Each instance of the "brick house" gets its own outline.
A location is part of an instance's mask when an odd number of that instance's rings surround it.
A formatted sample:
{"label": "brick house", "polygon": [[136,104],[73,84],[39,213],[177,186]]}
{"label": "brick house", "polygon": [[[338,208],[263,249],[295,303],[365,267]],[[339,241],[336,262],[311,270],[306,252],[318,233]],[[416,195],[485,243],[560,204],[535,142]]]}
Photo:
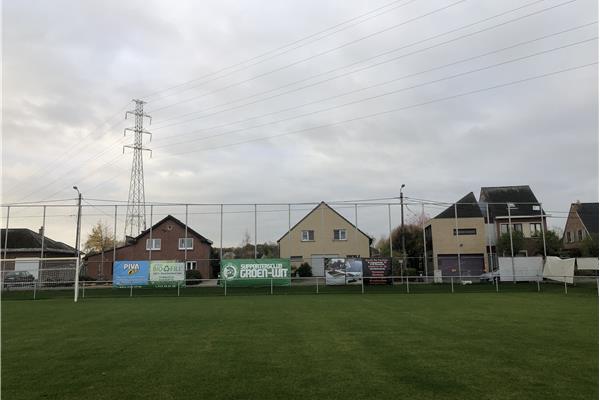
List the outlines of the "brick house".
{"label": "brick house", "polygon": [[580,248],[581,244],[588,236],[597,237],[599,229],[599,203],[584,203],[579,202],[572,203],[569,212],[565,226],[562,240],[564,249],[573,255],[578,256],[581,252]]}
{"label": "brick house", "polygon": [[[213,278],[210,263],[210,258],[212,242],[188,226],[186,240],[186,225],[170,214],[147,229],[134,238],[129,238],[127,244],[117,247],[114,251],[114,259],[118,261],[135,260],[174,260],[186,263],[186,270],[199,270],[203,279]],[[87,254],[84,260],[84,274],[99,280],[112,280],[113,264],[113,249],[109,249],[103,252]]]}

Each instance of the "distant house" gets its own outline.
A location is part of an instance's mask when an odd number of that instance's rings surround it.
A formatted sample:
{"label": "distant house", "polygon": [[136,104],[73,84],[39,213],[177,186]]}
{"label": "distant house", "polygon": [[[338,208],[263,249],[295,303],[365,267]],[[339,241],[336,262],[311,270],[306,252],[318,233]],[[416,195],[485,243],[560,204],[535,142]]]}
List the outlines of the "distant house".
{"label": "distant house", "polygon": [[[531,256],[536,253],[537,245],[534,237],[541,234],[542,228],[547,231],[546,216],[541,208],[540,203],[528,185],[517,186],[481,187],[479,202],[489,228],[490,239],[492,246],[491,252],[497,253],[496,246],[497,240],[502,234],[509,233],[509,230],[522,232],[525,239],[524,248],[518,251],[514,256]],[[498,256],[511,256],[509,252]]]}
{"label": "distant house", "polygon": [[[8,235],[6,229],[2,229],[0,233],[1,257],[6,260],[2,263],[2,271],[27,271],[37,279],[46,279],[51,270],[73,269],[75,264],[71,261],[61,259],[78,257],[76,249],[64,243],[57,241],[45,236],[42,228],[39,232],[24,228],[8,228]],[[45,270],[47,273],[40,277],[40,270]]]}
{"label": "distant house", "polygon": [[[188,226],[186,240],[186,233],[185,224],[173,216],[169,215],[156,223],[149,229],[145,230],[136,237],[130,239],[126,245],[117,247],[114,253],[116,261],[137,260],[171,260],[185,262],[187,270],[199,270],[203,279],[212,279],[212,271],[210,265],[210,258],[212,242]],[[96,279],[105,280],[112,280],[113,264],[113,248],[103,252],[86,254],[84,273]]]}
{"label": "distant house", "polygon": [[571,204],[568,216],[565,225],[563,236],[563,247],[568,251],[574,255],[579,255],[581,243],[589,236],[597,236],[599,228],[599,203],[582,203],[579,202]]}
{"label": "distant house", "polygon": [[314,276],[324,276],[324,258],[339,257],[369,257],[371,244],[373,239],[324,202],[322,202],[311,211],[278,240],[280,256],[284,258],[290,258],[294,269],[304,262],[310,263]]}
{"label": "distant house", "polygon": [[428,221],[425,230],[427,250],[428,255],[433,256],[433,269],[441,271],[443,276],[478,276],[488,269],[488,258],[486,254],[486,228],[484,216],[473,193],[472,192],[457,201],[456,207],[452,205],[432,219]]}

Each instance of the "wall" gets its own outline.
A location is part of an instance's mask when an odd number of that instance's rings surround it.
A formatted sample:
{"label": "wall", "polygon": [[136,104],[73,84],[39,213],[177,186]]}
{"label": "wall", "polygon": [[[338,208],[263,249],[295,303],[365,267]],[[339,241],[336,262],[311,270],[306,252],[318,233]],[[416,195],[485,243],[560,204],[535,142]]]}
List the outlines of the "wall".
{"label": "wall", "polygon": [[[576,205],[572,203],[570,210],[569,215],[566,222],[564,231],[563,242],[564,248],[570,250],[574,249],[578,249],[581,243],[578,239],[577,232],[578,230],[582,230],[583,238],[584,240],[587,234],[585,227],[577,214],[576,209]],[[567,232],[571,232],[571,236],[573,241],[572,243],[567,242]]]}
{"label": "wall", "polygon": [[[443,254],[447,255],[460,253],[461,255],[474,254],[481,254],[485,255],[486,241],[486,232],[485,223],[483,217],[477,217],[473,218],[460,218],[456,219],[450,218],[435,218],[428,221],[431,228],[433,252],[434,269],[438,269],[438,255]],[[474,235],[461,235],[455,236],[453,233],[457,225],[459,229],[464,228],[475,228],[477,233]],[[484,268],[488,271],[488,262],[487,257],[484,257]]]}
{"label": "wall", "polygon": [[[288,258],[295,256],[302,256],[306,262],[310,262],[311,255],[336,254],[342,257],[349,255],[356,255],[362,257],[369,257],[370,253],[369,238],[359,231],[355,229],[354,225],[350,223],[324,204],[321,204],[307,216],[302,221],[280,240],[279,244],[281,257]],[[333,240],[333,229],[346,229],[347,240],[343,241]],[[314,230],[314,241],[310,241],[302,242],[302,230]]]}
{"label": "wall", "polygon": [[[146,250],[146,239],[150,238],[149,232],[143,236],[134,244],[116,249],[116,260],[173,260],[182,261],[186,260],[184,250],[178,250],[179,238],[185,238],[185,229],[175,222],[167,220],[152,230],[152,238],[161,238],[161,250],[155,250],[151,251]],[[211,246],[201,241],[188,230],[188,237],[193,237],[193,250],[187,250],[187,260],[190,261],[196,260],[196,269],[200,271],[203,278],[207,279],[212,278],[212,273],[209,260]],[[85,274],[94,278],[112,280],[112,268],[113,252],[111,248],[103,254],[95,254],[87,258]],[[103,256],[104,258],[104,263],[101,262]]]}

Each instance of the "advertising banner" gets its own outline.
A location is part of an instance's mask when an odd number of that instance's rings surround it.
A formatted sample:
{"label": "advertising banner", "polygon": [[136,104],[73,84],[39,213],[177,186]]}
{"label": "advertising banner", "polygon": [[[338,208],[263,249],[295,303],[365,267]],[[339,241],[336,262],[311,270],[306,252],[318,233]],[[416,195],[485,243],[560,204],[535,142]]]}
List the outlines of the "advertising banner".
{"label": "advertising banner", "polygon": [[171,261],[150,261],[149,281],[150,285],[156,287],[181,287],[185,286],[185,265],[183,262]]}
{"label": "advertising banner", "polygon": [[359,258],[347,258],[345,264],[346,268],[345,273],[346,279],[345,281],[346,285],[362,285],[363,273],[363,259]]}
{"label": "advertising banner", "polygon": [[387,278],[392,275],[391,260],[388,258],[367,258],[363,260],[363,275],[365,279],[365,285],[379,285],[392,284],[391,278]]}
{"label": "advertising banner", "polygon": [[113,268],[113,286],[143,286],[148,284],[150,263],[147,261],[115,261]]}
{"label": "advertising banner", "polygon": [[220,284],[223,285],[223,280],[227,280],[227,286],[236,286],[240,287],[245,286],[267,286],[271,284],[271,280],[274,286],[291,286],[291,268],[289,259],[234,259],[230,260],[221,260],[221,279]]}
{"label": "advertising banner", "polygon": [[346,285],[346,260],[343,258],[325,258],[324,261],[325,277],[326,285]]}

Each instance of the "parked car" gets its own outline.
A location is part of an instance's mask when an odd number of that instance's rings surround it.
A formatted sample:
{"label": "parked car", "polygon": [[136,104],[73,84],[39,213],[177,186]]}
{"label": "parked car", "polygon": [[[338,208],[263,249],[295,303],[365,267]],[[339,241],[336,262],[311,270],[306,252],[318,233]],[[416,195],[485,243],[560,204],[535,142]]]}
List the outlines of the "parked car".
{"label": "parked car", "polygon": [[480,282],[495,282],[495,281],[500,279],[500,274],[499,270],[496,270],[492,272],[487,272],[481,275],[480,276]]}
{"label": "parked car", "polygon": [[6,274],[3,282],[4,288],[13,287],[21,287],[28,286],[32,285],[35,280],[35,277],[27,271],[11,271]]}

